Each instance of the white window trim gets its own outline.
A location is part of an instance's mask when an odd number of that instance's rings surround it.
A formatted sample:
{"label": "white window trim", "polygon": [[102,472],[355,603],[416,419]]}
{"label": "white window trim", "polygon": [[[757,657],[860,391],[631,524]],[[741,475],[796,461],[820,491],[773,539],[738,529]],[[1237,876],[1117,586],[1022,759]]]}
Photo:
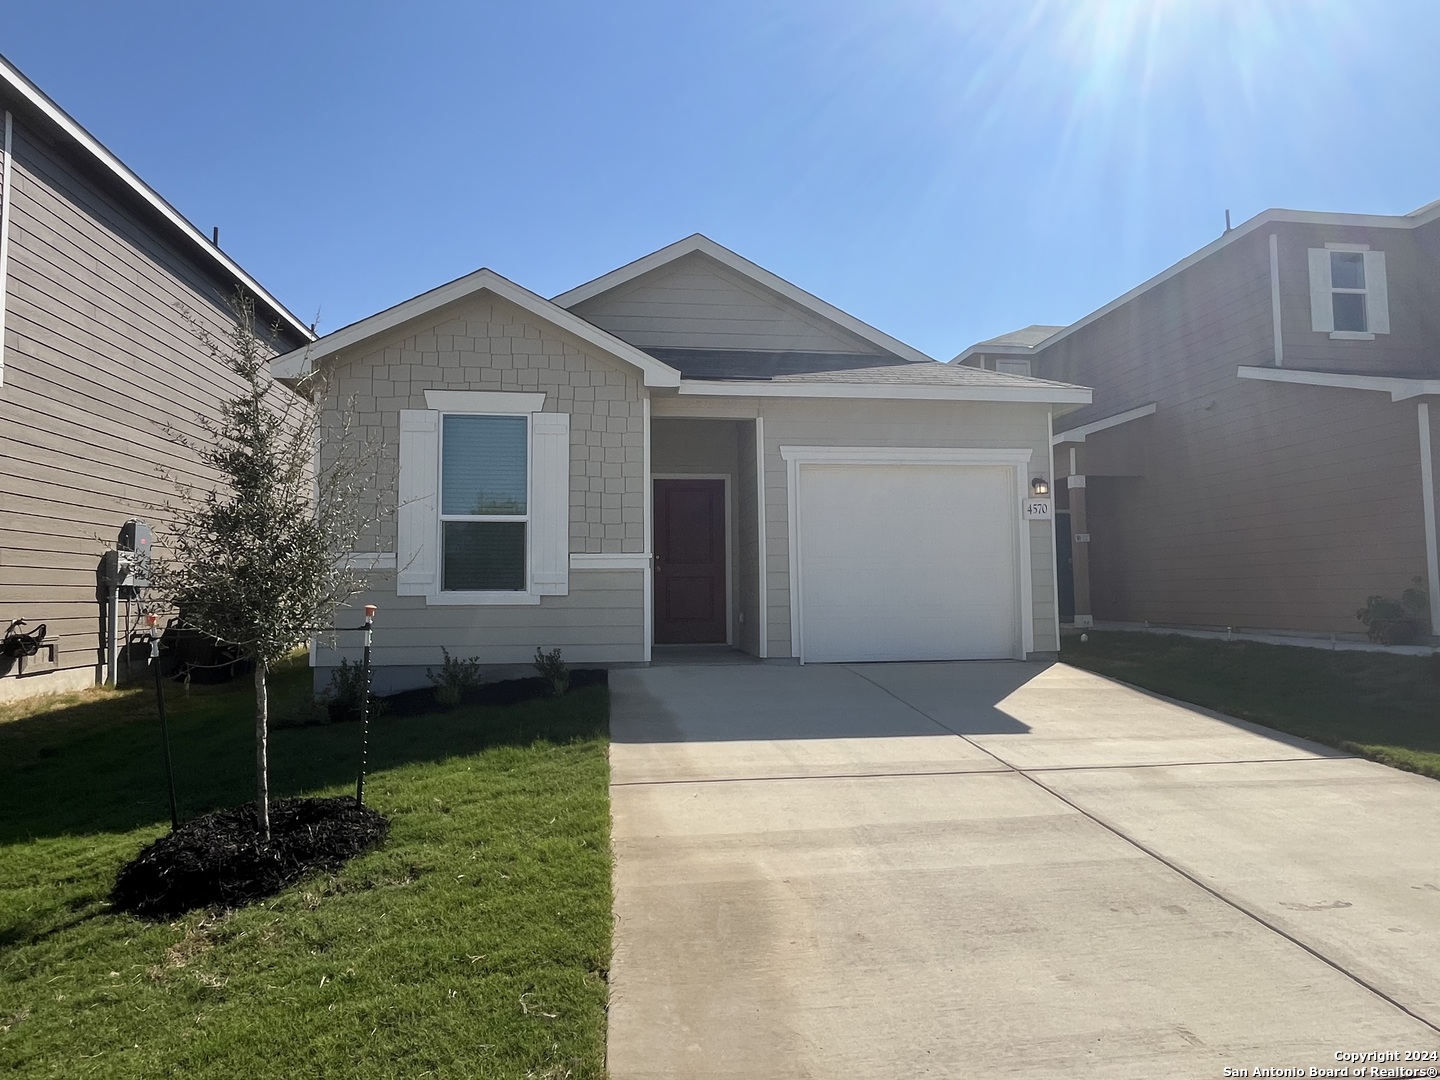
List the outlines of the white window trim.
{"label": "white window trim", "polygon": [[[502,411],[472,411],[467,408],[437,408],[436,569],[433,590],[425,596],[428,605],[449,606],[527,606],[540,604],[540,595],[533,591],[531,567],[533,538],[532,515],[534,495],[533,409],[520,410],[524,402],[505,400],[496,403],[507,407]],[[507,418],[523,417],[526,425],[526,515],[448,515],[444,513],[443,465],[444,461],[444,422],[448,416]],[[443,589],[444,571],[444,525],[447,521],[524,522],[526,526],[525,539],[524,588],[520,590],[447,590]],[[432,407],[432,394],[437,401],[447,400],[457,406],[467,403],[462,397],[480,403],[480,399],[539,398],[543,405],[544,395],[490,393],[461,391],[425,391],[427,406]]]}
{"label": "white window trim", "polygon": [[[1369,244],[1341,242],[1326,242],[1322,248],[1310,248],[1312,331],[1327,333],[1332,341],[1374,341],[1377,334],[1389,334],[1389,312],[1388,285],[1385,281],[1384,252],[1374,251]],[[1367,330],[1334,330],[1333,300],[1336,293],[1364,296]],[[1333,262],[1331,255],[1336,252],[1358,253],[1365,256],[1364,264],[1365,288],[1337,288],[1333,283]],[[1314,310],[1323,298],[1326,309],[1323,315]],[[1325,257],[1318,264],[1316,257],[1321,254]]]}
{"label": "white window trim", "polygon": [[1036,527],[1053,527],[1051,522],[1031,522],[1024,519],[1022,506],[1029,493],[1029,466],[1035,451],[1025,448],[876,447],[780,446],[780,456],[787,463],[788,556],[791,634],[791,655],[804,665],[803,604],[800,587],[799,489],[802,466],[812,464],[868,465],[881,464],[985,464],[1010,466],[1014,479],[1016,497],[1013,506],[1016,522],[1017,620],[1020,632],[1018,660],[1035,651],[1033,586],[1031,572],[1031,530]]}

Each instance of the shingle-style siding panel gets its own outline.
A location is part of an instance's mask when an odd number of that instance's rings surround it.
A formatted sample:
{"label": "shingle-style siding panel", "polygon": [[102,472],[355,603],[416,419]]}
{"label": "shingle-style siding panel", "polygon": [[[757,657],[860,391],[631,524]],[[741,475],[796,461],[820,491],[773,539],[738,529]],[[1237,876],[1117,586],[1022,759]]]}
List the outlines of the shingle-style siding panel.
{"label": "shingle-style siding panel", "polygon": [[847,353],[874,353],[874,346],[787,301],[697,252],[575,306],[573,312],[639,348],[682,348]]}
{"label": "shingle-style siding panel", "polygon": [[[1061,420],[1064,429],[1155,401],[1156,415],[1094,436],[1076,448],[1080,473],[1088,475],[1086,491],[1093,614],[1100,620],[1356,633],[1355,611],[1371,592],[1396,592],[1424,567],[1414,402],[1395,403],[1378,393],[1240,380],[1238,367],[1273,365],[1268,230],[1246,236],[1039,353],[1035,374],[1094,386],[1094,404]],[[1343,230],[1277,225],[1285,367],[1391,374],[1424,352],[1425,325],[1415,253],[1403,230]],[[1328,240],[1385,247],[1391,301],[1392,341],[1342,342],[1311,332],[1307,250]]]}
{"label": "shingle-style siding panel", "polygon": [[[646,437],[640,375],[635,369],[485,291],[450,305],[340,358],[332,365],[324,424],[327,432],[339,429],[343,407],[377,447],[397,447],[401,409],[426,409],[425,390],[543,391],[545,411],[570,415],[570,553],[638,554],[644,551],[644,454]],[[643,571],[571,570],[569,594],[542,597],[539,605],[426,606],[423,597],[396,596],[394,574],[376,575],[371,599],[384,611],[397,610],[376,632],[378,665],[440,664],[442,645],[454,655],[478,656],[486,663],[504,664],[531,659],[537,646],[562,648],[567,660],[580,662],[637,661],[643,657]],[[366,538],[367,551],[395,551],[395,520],[392,515]],[[394,454],[385,457],[377,483],[381,491],[395,491]],[[316,657],[320,668],[337,663],[337,655],[322,642]]]}
{"label": "shingle-style siding panel", "polygon": [[[214,417],[217,404],[239,387],[237,380],[208,357],[180,307],[211,333],[224,333],[231,286],[164,238],[135,209],[115,198],[81,166],[48,145],[16,119],[12,163],[3,383],[0,393],[0,620],[24,617],[33,625],[44,621],[60,645],[62,669],[95,671],[102,659],[102,639],[96,591],[96,565],[128,517],[141,517],[157,528],[157,550],[164,551],[165,502],[177,500],[176,482],[205,490],[215,479],[196,465],[193,455],[167,440],[166,429],[196,441],[205,436],[197,418]],[[293,337],[282,340],[286,349],[301,343]],[[174,482],[160,478],[162,466]]]}

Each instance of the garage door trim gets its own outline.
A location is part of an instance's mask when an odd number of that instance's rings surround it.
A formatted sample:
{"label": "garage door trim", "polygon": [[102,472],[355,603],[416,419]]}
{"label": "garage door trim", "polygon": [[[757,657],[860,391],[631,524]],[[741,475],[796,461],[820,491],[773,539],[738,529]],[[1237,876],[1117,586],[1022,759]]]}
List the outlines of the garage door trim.
{"label": "garage door trim", "polygon": [[780,453],[787,466],[790,616],[791,624],[792,656],[804,664],[803,599],[800,583],[801,540],[799,530],[799,505],[803,466],[816,464],[839,465],[1008,465],[1013,477],[1015,496],[1013,511],[1017,519],[1015,563],[1019,578],[1017,593],[1017,622],[1020,628],[1022,657],[1034,651],[1033,609],[1029,531],[1020,509],[1028,492],[1027,476],[1034,451],[1029,448],[855,447],[781,445]]}

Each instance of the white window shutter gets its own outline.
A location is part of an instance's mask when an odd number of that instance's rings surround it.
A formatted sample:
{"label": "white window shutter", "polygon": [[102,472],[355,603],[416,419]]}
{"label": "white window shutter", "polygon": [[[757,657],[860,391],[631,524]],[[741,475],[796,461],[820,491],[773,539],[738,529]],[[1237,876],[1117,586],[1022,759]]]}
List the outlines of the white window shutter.
{"label": "white window shutter", "polygon": [[568,413],[534,413],[532,417],[532,431],[530,571],[532,592],[541,595],[564,595],[568,593],[570,481],[570,417]]}
{"label": "white window shutter", "polygon": [[1364,265],[1366,292],[1367,325],[1371,333],[1390,333],[1390,323],[1388,309],[1388,291],[1386,278],[1384,253],[1379,251],[1365,251],[1364,256]]}
{"label": "white window shutter", "polygon": [[438,519],[438,413],[430,410],[400,410],[400,427],[397,526],[397,595],[424,595],[437,591],[439,534]]}
{"label": "white window shutter", "polygon": [[1312,324],[1312,331],[1331,333],[1334,329],[1334,314],[1332,296],[1330,251],[1322,249],[1308,249]]}

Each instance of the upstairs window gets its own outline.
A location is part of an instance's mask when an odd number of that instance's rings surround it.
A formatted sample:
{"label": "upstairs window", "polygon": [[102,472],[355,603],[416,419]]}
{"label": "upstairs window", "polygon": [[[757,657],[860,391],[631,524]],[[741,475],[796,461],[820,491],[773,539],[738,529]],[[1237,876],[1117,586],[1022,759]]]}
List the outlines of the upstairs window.
{"label": "upstairs window", "polygon": [[1310,283],[1313,331],[1329,333],[1332,338],[1343,340],[1372,340],[1375,334],[1389,332],[1388,306],[1384,254],[1356,244],[1327,244],[1325,248],[1309,249]]}

